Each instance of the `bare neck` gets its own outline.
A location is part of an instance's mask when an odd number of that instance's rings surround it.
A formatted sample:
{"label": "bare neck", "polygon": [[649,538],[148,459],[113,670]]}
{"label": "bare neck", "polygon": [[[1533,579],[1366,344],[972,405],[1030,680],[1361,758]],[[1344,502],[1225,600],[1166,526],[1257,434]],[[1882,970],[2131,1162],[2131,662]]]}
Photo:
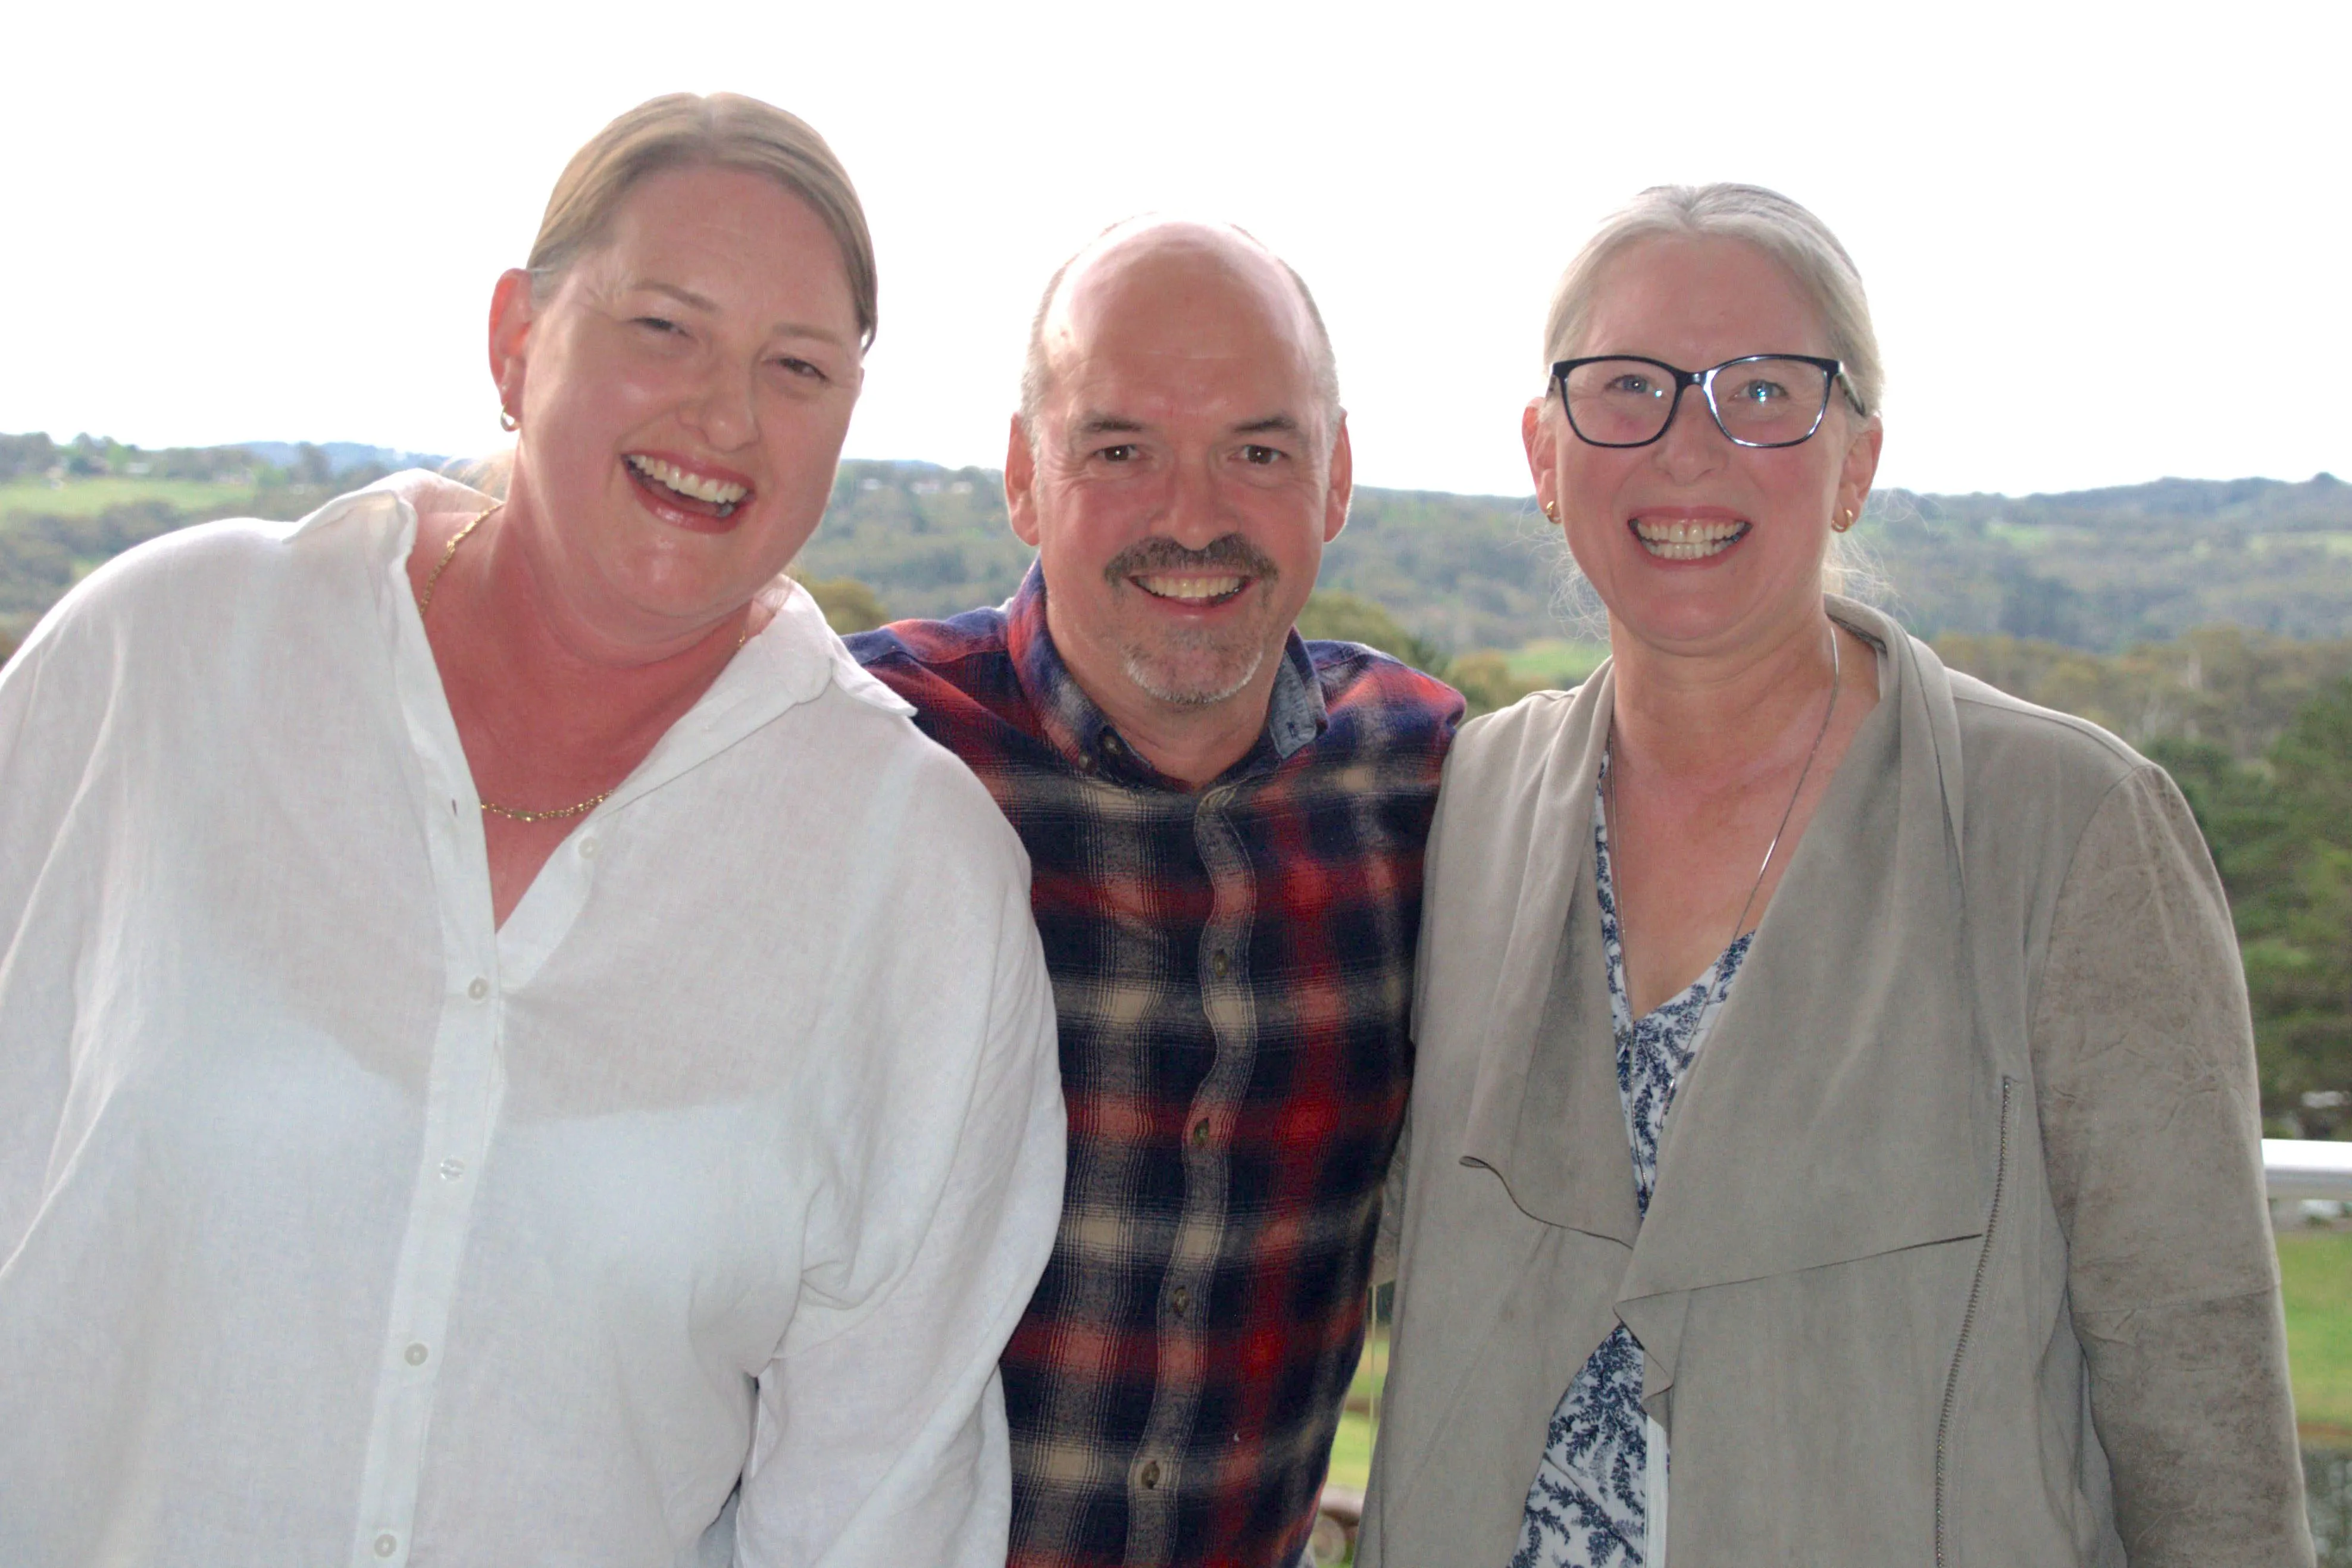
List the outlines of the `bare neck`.
{"label": "bare neck", "polygon": [[[426,632],[470,754],[484,746],[537,772],[603,771],[623,761],[632,765],[713,683],[762,609],[733,614],[715,623],[632,639],[601,631],[595,617],[554,591],[509,514],[501,510],[449,554],[425,613]],[[412,580],[420,589],[468,517],[426,515],[409,563]]]}
{"label": "bare neck", "polygon": [[[1808,737],[1833,679],[1832,622],[1824,611],[1803,618],[1762,645],[1695,655],[1645,645],[1618,626],[1612,629],[1614,747],[1648,778],[1680,779],[1701,784],[1729,782],[1752,770],[1772,768],[1789,747]],[[1841,632],[1842,683],[1849,695],[1857,688],[1857,641]],[[1874,693],[1874,672],[1864,671],[1861,684]]]}

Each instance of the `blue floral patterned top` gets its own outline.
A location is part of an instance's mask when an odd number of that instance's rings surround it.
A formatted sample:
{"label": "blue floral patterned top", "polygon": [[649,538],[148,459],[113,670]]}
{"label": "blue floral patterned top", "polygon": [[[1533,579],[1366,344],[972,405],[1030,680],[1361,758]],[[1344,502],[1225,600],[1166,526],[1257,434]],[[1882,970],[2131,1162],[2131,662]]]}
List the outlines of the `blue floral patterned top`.
{"label": "blue floral patterned top", "polygon": [[[1643,1347],[1621,1322],[1592,1354],[1561,1397],[1549,1424],[1545,1449],[1526,1502],[1519,1544],[1509,1568],[1641,1568],[1658,1560],[1652,1551],[1653,1525],[1662,1548],[1667,1458],[1664,1432],[1649,1420],[1641,1404],[1643,1377]],[[1593,808],[1596,875],[1621,1098],[1627,1123],[1639,1210],[1645,1214],[1655,1182],[1659,1144],[1674,1094],[1716,1019],[1753,937],[1739,936],[1691,987],[1637,1020],[1631,1016],[1605,815],[1606,758]]]}

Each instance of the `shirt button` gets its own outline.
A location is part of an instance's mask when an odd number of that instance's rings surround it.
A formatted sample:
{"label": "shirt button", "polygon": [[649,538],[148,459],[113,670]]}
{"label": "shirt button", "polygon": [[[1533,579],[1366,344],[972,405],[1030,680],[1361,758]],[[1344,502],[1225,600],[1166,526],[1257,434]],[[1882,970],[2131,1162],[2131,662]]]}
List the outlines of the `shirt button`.
{"label": "shirt button", "polygon": [[437,1171],[444,1180],[457,1180],[464,1175],[467,1168],[464,1160],[451,1156],[441,1162]]}
{"label": "shirt button", "polygon": [[597,854],[599,846],[597,841],[592,838],[583,841],[580,847],[580,853],[583,859],[593,859]]}
{"label": "shirt button", "polygon": [[391,1558],[398,1549],[397,1538],[390,1532],[384,1532],[376,1537],[373,1542],[373,1550],[378,1558]]}
{"label": "shirt button", "polygon": [[1160,1467],[1158,1461],[1152,1460],[1146,1463],[1142,1469],[1139,1479],[1143,1487],[1148,1490],[1157,1489],[1160,1479]]}
{"label": "shirt button", "polygon": [[480,1001],[488,996],[489,988],[486,978],[478,977],[469,983],[467,994],[472,1000]]}
{"label": "shirt button", "polygon": [[1192,1142],[1195,1147],[1202,1147],[1207,1144],[1210,1134],[1210,1123],[1204,1118],[1195,1123],[1192,1130]]}
{"label": "shirt button", "polygon": [[1171,1303],[1173,1312],[1180,1318],[1186,1314],[1189,1304],[1189,1292],[1185,1287],[1178,1286],[1171,1291]]}
{"label": "shirt button", "polygon": [[428,1349],[423,1343],[411,1343],[404,1351],[404,1359],[410,1366],[422,1366],[428,1358],[429,1353]]}
{"label": "shirt button", "polygon": [[1217,950],[1213,956],[1212,967],[1214,976],[1220,979],[1227,976],[1230,965],[1227,953],[1223,950]]}

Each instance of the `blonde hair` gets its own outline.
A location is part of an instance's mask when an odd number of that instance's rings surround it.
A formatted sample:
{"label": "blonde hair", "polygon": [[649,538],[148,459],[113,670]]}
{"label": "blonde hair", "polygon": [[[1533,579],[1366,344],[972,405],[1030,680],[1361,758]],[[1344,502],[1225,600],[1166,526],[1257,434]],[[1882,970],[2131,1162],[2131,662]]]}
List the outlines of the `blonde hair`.
{"label": "blonde hair", "polygon": [[575,153],[554,185],[527,263],[536,294],[549,289],[578,257],[602,241],[626,193],[646,175],[678,167],[710,166],[764,173],[807,204],[826,225],[839,247],[855,303],[862,343],[870,347],[877,327],[877,279],[873,246],[863,209],[848,174],[824,139],[806,121],[761,100],[731,93],[703,95],[678,93],[653,98],[613,120]]}
{"label": "blonde hair", "polygon": [[1639,242],[1664,236],[1720,236],[1738,239],[1758,247],[1782,267],[1814,306],[1828,335],[1831,354],[1842,361],[1846,390],[1860,414],[1876,414],[1884,392],[1884,370],[1862,280],[1852,258],[1828,227],[1806,207],[1774,191],[1744,183],[1651,186],[1602,223],[1563,273],[1553,292],[1545,331],[1545,368],[1579,351],[1601,275],[1611,262]]}

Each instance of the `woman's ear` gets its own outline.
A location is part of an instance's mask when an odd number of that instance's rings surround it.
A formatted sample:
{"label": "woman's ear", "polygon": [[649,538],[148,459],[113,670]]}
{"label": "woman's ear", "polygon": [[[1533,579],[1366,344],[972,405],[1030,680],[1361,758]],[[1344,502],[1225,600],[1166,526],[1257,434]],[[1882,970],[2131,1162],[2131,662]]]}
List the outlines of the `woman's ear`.
{"label": "woman's ear", "polygon": [[534,314],[531,274],[519,267],[503,272],[494,290],[488,326],[488,351],[490,365],[504,415],[511,422],[520,419],[529,335]]}
{"label": "woman's ear", "polygon": [[1529,400],[1522,413],[1522,437],[1539,508],[1556,523],[1559,512],[1558,449],[1544,422],[1549,401],[1549,393]]}
{"label": "woman's ear", "polygon": [[1850,440],[1840,476],[1832,516],[1843,513],[1857,520],[1861,516],[1872,488],[1882,449],[1884,430],[1881,421],[1874,414],[1864,421]]}

